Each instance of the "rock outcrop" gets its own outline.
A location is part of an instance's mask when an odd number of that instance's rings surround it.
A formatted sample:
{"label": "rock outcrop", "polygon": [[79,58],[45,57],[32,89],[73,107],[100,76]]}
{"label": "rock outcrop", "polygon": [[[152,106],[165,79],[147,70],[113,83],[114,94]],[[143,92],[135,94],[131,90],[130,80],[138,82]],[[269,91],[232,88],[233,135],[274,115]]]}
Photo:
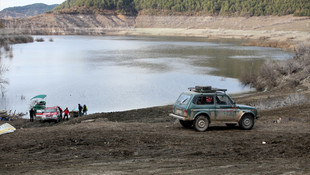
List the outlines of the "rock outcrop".
{"label": "rock outcrop", "polygon": [[109,31],[116,31],[125,30],[131,28],[135,25],[135,16],[109,15],[85,15],[81,14],[77,15],[67,14],[46,14],[28,18],[13,19],[7,20],[2,20],[6,30],[18,33],[37,35],[102,35]]}

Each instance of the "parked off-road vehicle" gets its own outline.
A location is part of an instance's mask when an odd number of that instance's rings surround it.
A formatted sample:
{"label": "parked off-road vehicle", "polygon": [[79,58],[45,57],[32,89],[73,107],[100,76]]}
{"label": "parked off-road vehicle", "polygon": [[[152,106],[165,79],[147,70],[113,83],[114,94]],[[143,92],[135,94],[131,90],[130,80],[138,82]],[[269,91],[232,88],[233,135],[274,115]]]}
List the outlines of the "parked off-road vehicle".
{"label": "parked off-road vehicle", "polygon": [[197,86],[193,88],[189,88],[189,91],[182,93],[174,104],[173,111],[174,112],[168,115],[179,120],[183,127],[194,127],[198,131],[206,131],[208,128],[210,123],[215,123],[219,122],[224,123],[228,126],[234,126],[238,124],[241,129],[250,130],[254,125],[254,120],[257,119],[257,109],[253,107],[244,105],[238,105],[232,100],[228,94],[226,94],[227,89],[216,89],[209,86]]}

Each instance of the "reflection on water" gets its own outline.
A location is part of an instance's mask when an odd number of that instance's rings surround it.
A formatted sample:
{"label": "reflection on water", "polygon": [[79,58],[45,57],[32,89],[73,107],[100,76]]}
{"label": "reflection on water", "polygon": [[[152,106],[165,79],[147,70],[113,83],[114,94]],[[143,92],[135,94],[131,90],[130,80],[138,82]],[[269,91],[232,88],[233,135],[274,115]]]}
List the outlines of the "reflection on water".
{"label": "reflection on water", "polygon": [[[234,93],[250,90],[241,86],[237,78],[245,71],[256,71],[265,59],[286,59],[291,55],[278,49],[257,47],[240,46],[240,43],[228,41],[215,41],[211,42],[195,38],[163,38],[129,37],[79,36],[52,36],[54,42],[48,42],[51,36],[43,37],[46,42],[14,45],[14,59],[4,59],[5,64],[9,66],[10,70],[6,75],[10,82],[7,88],[6,99],[1,99],[1,109],[16,109],[21,112],[27,111],[30,98],[38,94],[47,94],[47,106],[59,105],[64,108],[74,109],[78,104],[87,104],[91,113],[96,112],[116,111],[170,104],[174,102],[180,93],[195,85],[211,85],[216,87],[227,88],[229,93]],[[21,100],[22,95],[25,99]]]}

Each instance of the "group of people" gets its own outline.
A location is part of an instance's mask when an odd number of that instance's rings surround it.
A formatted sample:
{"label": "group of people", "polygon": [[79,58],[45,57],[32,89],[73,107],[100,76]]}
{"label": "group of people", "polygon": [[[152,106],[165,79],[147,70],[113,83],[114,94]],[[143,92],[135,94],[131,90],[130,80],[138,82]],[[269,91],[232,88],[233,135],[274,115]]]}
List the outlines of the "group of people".
{"label": "group of people", "polygon": [[[88,115],[87,114],[88,109],[87,106],[85,104],[82,106],[79,104],[78,105],[78,109],[79,111],[78,116]],[[67,107],[64,111],[64,115],[63,119],[65,120],[66,118],[68,121],[68,115],[69,117],[70,113]],[[60,112],[60,116],[62,116],[62,110],[58,105],[58,108]]]}
{"label": "group of people", "polygon": [[88,112],[87,106],[85,104],[82,106],[79,104],[78,103],[79,116],[87,115],[87,110]]}
{"label": "group of people", "polygon": [[[57,106],[59,110],[60,114],[60,118],[63,120],[66,120],[64,119],[68,120],[68,115],[69,117],[70,113],[68,109],[68,107],[66,107],[66,108],[63,112],[62,109],[60,106]],[[64,117],[62,114],[64,111]]]}
{"label": "group of people", "polygon": [[[58,111],[59,109],[60,119],[65,120],[65,119],[68,120],[70,113],[68,107],[63,111],[61,107],[57,105]],[[82,106],[79,104],[78,105],[78,116],[88,115],[87,114],[88,109],[87,106],[85,104]],[[33,122],[34,120],[35,115],[36,117],[36,110],[33,108],[31,108],[29,112],[30,116],[30,122]],[[63,114],[64,112],[64,116]]]}

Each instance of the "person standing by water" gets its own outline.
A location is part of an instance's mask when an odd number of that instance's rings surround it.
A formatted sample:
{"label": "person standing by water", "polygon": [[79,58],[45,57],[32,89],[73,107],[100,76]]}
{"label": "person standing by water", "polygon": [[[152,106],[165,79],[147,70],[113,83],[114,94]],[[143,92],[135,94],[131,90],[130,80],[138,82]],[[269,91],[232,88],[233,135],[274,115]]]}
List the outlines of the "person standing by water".
{"label": "person standing by water", "polygon": [[78,109],[79,111],[78,116],[82,116],[82,107],[79,103],[78,105]]}
{"label": "person standing by water", "polygon": [[83,115],[87,115],[87,111],[88,111],[87,107],[84,103],[83,107],[82,111],[83,109]]}
{"label": "person standing by water", "polygon": [[67,116],[67,121],[68,119],[68,115],[70,114],[68,109],[67,107],[64,111],[64,121]]}
{"label": "person standing by water", "polygon": [[33,122],[35,120],[33,118],[35,114],[35,111],[32,107],[30,111],[29,110],[30,118],[30,122]]}

